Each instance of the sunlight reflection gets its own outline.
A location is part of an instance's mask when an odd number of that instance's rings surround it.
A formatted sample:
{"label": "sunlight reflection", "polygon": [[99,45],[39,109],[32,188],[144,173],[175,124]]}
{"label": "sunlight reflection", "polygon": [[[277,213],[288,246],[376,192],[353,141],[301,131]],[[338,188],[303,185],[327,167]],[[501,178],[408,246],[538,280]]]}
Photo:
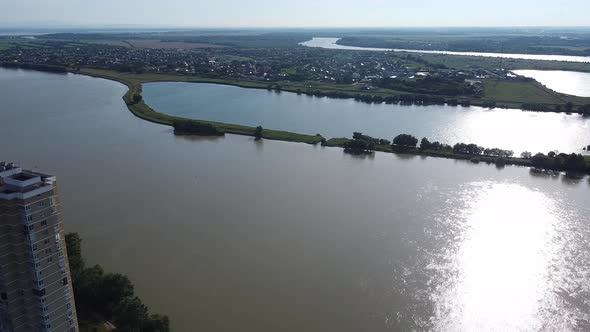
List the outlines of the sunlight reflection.
{"label": "sunlight reflection", "polygon": [[517,185],[507,184],[485,184],[464,192],[465,198],[471,199],[461,217],[463,224],[463,234],[452,262],[455,275],[448,279],[448,285],[435,300],[437,308],[436,329],[456,331],[491,331],[538,330],[542,328],[538,313],[544,296],[551,292],[552,288],[546,274],[556,249],[551,245],[557,219],[554,202],[542,194]]}

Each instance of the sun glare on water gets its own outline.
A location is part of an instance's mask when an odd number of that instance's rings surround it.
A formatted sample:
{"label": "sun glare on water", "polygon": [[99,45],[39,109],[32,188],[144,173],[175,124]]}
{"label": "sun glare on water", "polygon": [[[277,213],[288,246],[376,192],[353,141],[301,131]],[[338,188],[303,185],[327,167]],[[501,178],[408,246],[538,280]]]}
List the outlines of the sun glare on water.
{"label": "sun glare on water", "polygon": [[560,288],[558,275],[563,268],[559,255],[563,255],[558,230],[562,221],[558,214],[559,208],[556,202],[542,193],[515,184],[481,183],[462,192],[465,207],[455,221],[460,224],[461,234],[454,250],[446,260],[450,266],[445,273],[443,285],[433,296],[435,311],[432,321],[436,331],[537,331],[545,329],[549,325],[560,330],[569,330],[568,318],[555,315],[558,304],[556,290]]}

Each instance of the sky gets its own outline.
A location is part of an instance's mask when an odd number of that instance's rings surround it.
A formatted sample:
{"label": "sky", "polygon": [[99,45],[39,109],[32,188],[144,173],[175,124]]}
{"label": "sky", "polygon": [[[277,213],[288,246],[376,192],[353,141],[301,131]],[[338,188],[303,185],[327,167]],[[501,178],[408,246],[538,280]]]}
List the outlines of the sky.
{"label": "sky", "polygon": [[505,26],[590,26],[590,0],[307,0],[127,0],[0,0],[0,27],[25,26],[30,27],[64,25],[79,26],[136,25],[140,26],[167,27],[398,27]]}

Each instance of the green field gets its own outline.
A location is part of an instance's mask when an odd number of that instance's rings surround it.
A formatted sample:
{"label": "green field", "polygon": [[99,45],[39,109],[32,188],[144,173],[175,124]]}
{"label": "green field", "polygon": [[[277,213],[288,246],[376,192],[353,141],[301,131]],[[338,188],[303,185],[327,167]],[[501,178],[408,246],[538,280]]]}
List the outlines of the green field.
{"label": "green field", "polygon": [[0,41],[0,51],[3,50],[10,48],[14,46],[14,44],[4,41]]}
{"label": "green field", "polygon": [[561,95],[544,88],[538,84],[533,83],[510,81],[484,80],[484,99],[498,102],[504,104],[513,104],[517,105],[527,103],[555,105],[562,105],[569,101],[577,103],[583,101],[575,97]]}

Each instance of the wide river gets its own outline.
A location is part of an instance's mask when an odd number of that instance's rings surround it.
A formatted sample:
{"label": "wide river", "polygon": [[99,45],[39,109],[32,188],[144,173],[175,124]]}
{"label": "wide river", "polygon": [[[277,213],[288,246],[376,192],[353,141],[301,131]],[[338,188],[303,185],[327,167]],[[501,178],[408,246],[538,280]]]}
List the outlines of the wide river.
{"label": "wide river", "polygon": [[328,138],[337,137],[351,137],[354,130],[373,136],[391,140],[397,134],[406,133],[450,144],[461,142],[514,150],[517,154],[524,151],[547,153],[552,150],[582,153],[582,148],[590,144],[590,119],[576,114],[527,112],[514,109],[486,109],[479,107],[426,106],[406,106],[386,104],[367,104],[348,99],[334,99],[313,97],[284,92],[280,93],[265,90],[249,89],[223,85],[186,83],[150,83],[144,85],[143,94],[146,102],[160,112],[183,117],[254,126],[261,125],[266,128],[309,134],[319,133]]}
{"label": "wide river", "polygon": [[341,149],[271,141],[231,135],[216,139],[189,139],[174,136],[170,128],[140,120],[129,113],[120,97],[127,89],[119,83],[89,77],[0,69],[0,157],[58,175],[66,230],[81,233],[88,264],[100,263],[108,270],[127,274],[135,283],[137,292],[154,312],[169,314],[175,331],[389,331],[405,330],[468,331],[577,331],[590,329],[590,183],[557,177],[534,176],[527,168],[509,167],[502,169],[468,162],[377,153],[368,159],[345,155]]}
{"label": "wide river", "polygon": [[478,52],[461,52],[434,50],[393,49],[387,48],[379,48],[363,47],[340,45],[336,43],[340,38],[313,37],[312,40],[300,43],[302,46],[332,49],[366,51],[381,51],[408,52],[413,53],[436,54],[461,55],[466,56],[492,57],[499,58],[521,59],[536,60],[559,61],[590,63],[590,57],[586,56],[549,55],[525,54],[492,53]]}

